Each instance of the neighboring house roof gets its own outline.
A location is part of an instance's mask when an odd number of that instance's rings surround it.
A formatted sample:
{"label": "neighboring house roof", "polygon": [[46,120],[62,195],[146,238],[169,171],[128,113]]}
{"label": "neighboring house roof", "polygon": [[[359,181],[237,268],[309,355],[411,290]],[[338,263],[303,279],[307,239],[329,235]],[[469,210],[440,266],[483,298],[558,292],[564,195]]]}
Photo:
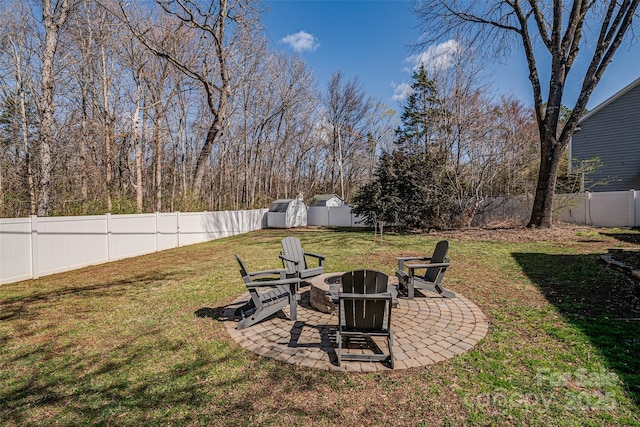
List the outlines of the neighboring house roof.
{"label": "neighboring house roof", "polygon": [[339,199],[342,200],[340,197],[335,194],[322,194],[318,195],[315,195],[313,198],[318,201],[326,201],[331,199],[334,198],[334,197]]}
{"label": "neighboring house roof", "polygon": [[586,114],[579,120],[578,125],[597,113],[629,92],[635,88],[640,85],[640,77],[618,92],[597,106]]}
{"label": "neighboring house roof", "polygon": [[571,138],[569,152],[570,164],[580,165],[584,161],[599,159],[599,164],[595,169],[581,172],[583,179],[589,178],[582,184],[591,191],[626,191],[630,189],[640,188],[640,152],[637,148],[640,141],[640,123],[638,119],[638,109],[640,105],[640,77],[606,100],[581,118],[575,132]]}

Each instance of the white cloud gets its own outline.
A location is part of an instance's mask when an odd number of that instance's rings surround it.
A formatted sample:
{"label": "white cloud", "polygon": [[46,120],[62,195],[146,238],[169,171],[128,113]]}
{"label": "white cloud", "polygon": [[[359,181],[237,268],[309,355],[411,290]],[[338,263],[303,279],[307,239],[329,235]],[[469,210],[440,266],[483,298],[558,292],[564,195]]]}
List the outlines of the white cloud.
{"label": "white cloud", "polygon": [[406,59],[412,66],[413,71],[416,71],[422,63],[426,70],[434,71],[446,69],[452,66],[456,55],[460,54],[462,48],[456,40],[452,39],[436,45],[432,45],[423,52],[419,54],[410,56]]}
{"label": "white cloud", "polygon": [[288,35],[282,38],[281,41],[291,46],[298,53],[306,51],[315,51],[319,46],[319,44],[314,36],[304,31],[300,31],[297,33]]}
{"label": "white cloud", "polygon": [[399,84],[391,84],[394,89],[394,93],[392,98],[397,102],[401,103],[410,96],[413,91],[409,83],[404,82]]}

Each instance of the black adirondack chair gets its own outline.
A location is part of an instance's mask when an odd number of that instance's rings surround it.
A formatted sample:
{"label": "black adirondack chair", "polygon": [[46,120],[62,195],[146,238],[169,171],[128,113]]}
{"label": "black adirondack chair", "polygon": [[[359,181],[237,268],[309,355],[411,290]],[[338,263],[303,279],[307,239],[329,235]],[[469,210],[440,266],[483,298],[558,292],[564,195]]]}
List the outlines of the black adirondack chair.
{"label": "black adirondack chair", "polygon": [[[393,352],[393,334],[390,326],[391,318],[392,296],[387,290],[388,276],[381,272],[373,270],[355,270],[342,274],[342,290],[339,294],[339,320],[336,338],[338,347],[336,351],[339,366],[343,360],[368,361],[378,361],[387,362],[393,370],[394,365]],[[384,353],[373,339],[375,337],[386,337],[388,352]],[[356,343],[357,350],[350,353],[351,343]],[[368,349],[362,349],[365,345]]]}
{"label": "black adirondack chair", "polygon": [[236,254],[236,259],[240,267],[240,273],[246,285],[251,297],[250,301],[235,311],[236,316],[241,317],[235,329],[244,329],[257,323],[286,307],[290,305],[290,319],[294,322],[297,318],[297,311],[296,294],[301,280],[297,277],[287,278],[285,269],[249,272],[240,256]]}
{"label": "black adirondack chair", "polygon": [[[282,250],[280,254],[281,259],[289,277],[297,275],[302,279],[310,278],[324,273],[324,261],[326,257],[323,255],[306,252],[303,249],[299,239],[295,237],[287,237],[282,240]],[[313,265],[307,262],[307,257],[317,258],[317,265]]]}
{"label": "black adirondack chair", "polygon": [[[449,241],[440,241],[437,244],[431,257],[402,257],[396,258],[398,262],[398,269],[395,274],[398,278],[400,291],[407,293],[408,299],[413,299],[415,294],[415,288],[427,290],[436,293],[445,298],[455,298],[455,293],[443,287],[442,282],[445,273],[451,262],[446,257],[449,247]],[[423,275],[417,272],[423,270]]]}

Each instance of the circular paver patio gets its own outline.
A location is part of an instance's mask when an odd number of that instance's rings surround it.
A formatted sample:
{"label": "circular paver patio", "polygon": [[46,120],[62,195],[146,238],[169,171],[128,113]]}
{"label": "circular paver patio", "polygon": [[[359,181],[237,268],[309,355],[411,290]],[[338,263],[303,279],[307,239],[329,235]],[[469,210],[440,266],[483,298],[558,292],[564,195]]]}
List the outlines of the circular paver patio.
{"label": "circular paver patio", "polygon": [[[488,326],[486,317],[476,305],[460,294],[455,298],[447,299],[425,292],[412,300],[399,298],[397,307],[393,308],[391,325],[394,335],[395,370],[424,366],[439,362],[468,351],[487,334]],[[321,369],[357,372],[370,372],[390,370],[385,364],[378,362],[366,362],[344,361],[338,367],[335,349],[335,333],[338,321],[337,314],[322,313],[309,305],[309,288],[301,289],[296,322],[290,321],[288,308],[255,325],[242,330],[235,329],[237,321],[232,319],[234,310],[250,299],[247,291],[226,308],[224,315],[226,328],[231,337],[242,347],[259,355],[284,362]]]}

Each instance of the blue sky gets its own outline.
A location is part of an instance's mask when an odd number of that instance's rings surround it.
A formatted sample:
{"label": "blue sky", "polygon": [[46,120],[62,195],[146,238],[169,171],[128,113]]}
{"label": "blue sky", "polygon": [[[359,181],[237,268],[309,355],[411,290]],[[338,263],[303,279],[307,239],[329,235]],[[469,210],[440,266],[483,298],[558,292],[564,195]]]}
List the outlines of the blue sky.
{"label": "blue sky", "polygon": [[[412,55],[420,54],[412,46],[419,38],[417,16],[411,12],[411,2],[407,0],[361,0],[357,1],[337,0],[266,0],[270,11],[263,15],[267,36],[277,49],[288,54],[297,51],[314,72],[321,88],[325,90],[329,77],[340,69],[346,79],[358,77],[365,91],[393,108],[398,108],[398,97],[404,84],[411,83]],[[640,44],[630,47],[626,44],[620,48],[592,96],[587,108],[592,109],[640,76]],[[491,74],[489,79],[497,93],[516,96],[527,105],[532,105],[532,97],[524,55],[515,50],[503,64],[494,64],[487,72]],[[580,88],[580,81],[569,81],[564,104],[571,107]],[[443,56],[433,55],[434,52],[444,53],[448,45],[432,46],[430,57],[442,60]]]}

